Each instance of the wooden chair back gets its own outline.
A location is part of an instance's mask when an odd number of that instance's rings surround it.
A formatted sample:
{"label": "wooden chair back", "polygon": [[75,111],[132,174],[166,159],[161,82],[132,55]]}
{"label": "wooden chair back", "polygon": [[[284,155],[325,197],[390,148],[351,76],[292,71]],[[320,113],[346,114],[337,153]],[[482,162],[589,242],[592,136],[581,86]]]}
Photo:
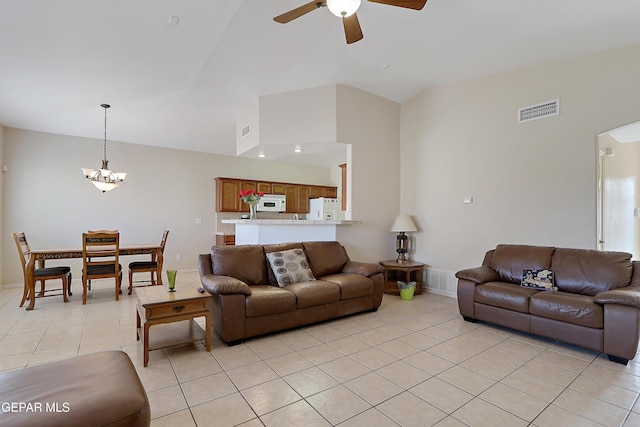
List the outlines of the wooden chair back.
{"label": "wooden chair back", "polygon": [[90,231],[82,234],[83,246],[83,304],[86,303],[87,281],[95,279],[115,277],[116,281],[116,301],[119,297],[121,274],[121,267],[119,261],[119,232],[116,230],[100,230],[98,231]]}
{"label": "wooden chair back", "polygon": [[23,274],[25,274],[25,268],[27,261],[27,255],[30,251],[30,248],[27,242],[24,232],[19,233],[13,233],[13,238],[15,242],[19,255],[21,263]]}
{"label": "wooden chair back", "polygon": [[88,276],[92,276],[101,275],[100,271],[107,271],[107,268],[94,268],[101,267],[115,266],[112,273],[105,277],[112,277],[118,272],[119,258],[119,233],[117,230],[113,231],[107,230],[101,230],[97,231],[90,231],[87,233],[83,233],[83,272]]}
{"label": "wooden chair back", "polygon": [[[24,285],[23,296],[20,304],[20,308],[24,305],[25,301],[36,297],[35,292],[35,281],[39,280],[41,284],[40,296],[44,296],[45,292],[62,290],[64,302],[68,302],[67,293],[71,295],[71,270],[69,267],[39,268],[34,271],[33,283],[28,283],[27,271],[26,266],[30,252],[30,248],[24,232],[13,233],[13,238],[17,248],[22,268]],[[55,289],[45,290],[45,280],[62,279],[62,289]],[[30,295],[30,289],[35,293]]]}

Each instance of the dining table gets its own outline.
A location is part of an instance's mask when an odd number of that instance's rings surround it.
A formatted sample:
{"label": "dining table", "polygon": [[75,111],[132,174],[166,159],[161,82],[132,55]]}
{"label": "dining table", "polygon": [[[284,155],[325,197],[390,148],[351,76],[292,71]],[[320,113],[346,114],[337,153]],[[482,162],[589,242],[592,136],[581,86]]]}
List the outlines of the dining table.
{"label": "dining table", "polygon": [[[24,286],[28,287],[27,292],[29,303],[25,310],[33,310],[35,305],[35,271],[36,265],[40,268],[44,268],[46,260],[57,260],[83,257],[83,251],[81,247],[70,249],[39,249],[27,251],[28,259],[25,270]],[[157,262],[156,276],[158,285],[162,285],[162,278],[163,254],[162,247],[157,244],[142,244],[120,245],[118,253],[121,256],[146,255],[154,255]],[[102,252],[97,250],[90,252],[91,256],[100,257]]]}

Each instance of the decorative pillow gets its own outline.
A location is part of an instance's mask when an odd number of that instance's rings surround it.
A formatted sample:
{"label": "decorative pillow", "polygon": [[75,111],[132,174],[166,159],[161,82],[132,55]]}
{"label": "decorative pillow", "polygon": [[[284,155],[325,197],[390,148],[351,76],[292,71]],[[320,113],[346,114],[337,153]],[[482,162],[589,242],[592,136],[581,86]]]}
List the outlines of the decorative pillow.
{"label": "decorative pillow", "polygon": [[553,271],[548,269],[542,269],[540,270],[523,270],[523,276],[521,284],[522,287],[544,290],[554,290],[554,278]]}
{"label": "decorative pillow", "polygon": [[302,249],[292,249],[290,250],[274,252],[266,254],[270,264],[279,286],[282,287],[299,282],[315,280],[306,257]]}

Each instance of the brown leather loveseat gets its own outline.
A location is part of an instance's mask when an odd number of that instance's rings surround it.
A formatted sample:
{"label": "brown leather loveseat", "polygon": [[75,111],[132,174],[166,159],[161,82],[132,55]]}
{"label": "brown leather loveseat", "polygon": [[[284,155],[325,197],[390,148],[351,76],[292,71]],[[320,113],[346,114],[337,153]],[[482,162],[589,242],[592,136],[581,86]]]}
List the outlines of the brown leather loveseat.
{"label": "brown leather loveseat", "polygon": [[[211,311],[213,327],[223,341],[232,345],[243,339],[364,311],[376,311],[381,303],[383,295],[383,270],[379,264],[351,262],[344,248],[339,242],[304,242],[263,245],[213,246],[210,254],[201,254],[197,257],[202,286],[212,295]],[[269,261],[269,254],[287,253],[295,250],[307,261],[313,276],[294,283],[279,284]]]}
{"label": "brown leather loveseat", "polygon": [[[498,245],[495,250],[487,251],[481,267],[459,271],[455,276],[459,279],[457,292],[459,309],[465,320],[473,321],[481,320],[606,353],[610,360],[625,364],[636,355],[640,333],[640,261],[632,261],[630,253],[519,245]],[[551,269],[555,278],[555,290],[537,290],[521,286],[523,270]]]}

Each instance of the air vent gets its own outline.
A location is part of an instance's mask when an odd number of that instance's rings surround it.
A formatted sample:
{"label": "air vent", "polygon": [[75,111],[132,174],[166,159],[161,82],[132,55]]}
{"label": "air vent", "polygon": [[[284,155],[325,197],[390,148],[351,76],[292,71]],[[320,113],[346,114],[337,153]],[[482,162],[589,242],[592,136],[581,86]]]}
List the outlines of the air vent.
{"label": "air vent", "polygon": [[520,108],[518,111],[518,123],[521,123],[553,116],[559,115],[559,99],[554,100],[526,107]]}
{"label": "air vent", "polygon": [[249,135],[250,133],[250,124],[248,124],[243,127],[242,126],[241,133],[241,137],[243,138]]}

